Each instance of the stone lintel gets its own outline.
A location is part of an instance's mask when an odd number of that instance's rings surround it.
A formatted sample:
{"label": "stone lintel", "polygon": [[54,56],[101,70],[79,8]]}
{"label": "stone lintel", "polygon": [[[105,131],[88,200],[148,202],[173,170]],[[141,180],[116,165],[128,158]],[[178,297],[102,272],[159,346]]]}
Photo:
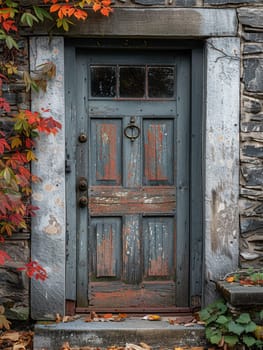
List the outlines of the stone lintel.
{"label": "stone lintel", "polygon": [[[98,14],[90,13],[87,22],[79,22],[72,26],[69,32],[62,34],[71,37],[85,37],[89,36],[118,37],[135,37],[137,38],[146,37],[187,38],[201,38],[213,36],[233,36],[237,35],[237,18],[235,9],[227,9],[173,8],[114,8],[114,13],[107,18],[103,17]],[[32,31],[25,32],[25,34],[42,35],[47,35],[48,26],[40,25],[36,25]],[[57,29],[52,29],[53,34],[63,33]]]}

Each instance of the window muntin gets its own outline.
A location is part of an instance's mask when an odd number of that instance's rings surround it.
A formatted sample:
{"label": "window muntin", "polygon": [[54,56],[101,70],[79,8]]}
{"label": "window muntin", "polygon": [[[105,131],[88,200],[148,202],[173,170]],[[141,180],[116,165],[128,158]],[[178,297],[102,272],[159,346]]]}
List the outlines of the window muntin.
{"label": "window muntin", "polygon": [[92,98],[127,99],[171,99],[175,97],[175,85],[176,71],[175,66],[153,65],[91,65],[90,68],[91,83],[90,90],[90,94]]}

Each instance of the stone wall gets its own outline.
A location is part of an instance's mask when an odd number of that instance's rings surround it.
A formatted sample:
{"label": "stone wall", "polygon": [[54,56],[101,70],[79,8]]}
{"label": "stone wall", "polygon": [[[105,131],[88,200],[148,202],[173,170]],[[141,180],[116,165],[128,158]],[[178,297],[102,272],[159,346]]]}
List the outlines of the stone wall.
{"label": "stone wall", "polygon": [[263,183],[263,79],[263,7],[242,7],[237,10],[238,16],[241,26],[242,50],[243,54],[242,59],[243,63],[243,67],[241,84],[242,88],[241,102],[240,137],[241,144],[240,155],[241,159],[240,178],[240,262],[242,267],[252,266],[257,267],[263,267],[263,193],[262,189]]}
{"label": "stone wall", "polygon": [[[13,236],[5,238],[5,243],[0,245],[2,250],[3,249],[9,254],[13,261],[7,261],[5,266],[0,266],[0,305],[4,305],[6,312],[6,316],[10,319],[27,319],[29,314],[29,286],[28,279],[23,272],[16,270],[20,267],[23,266],[28,262],[30,255],[30,232],[25,230],[13,234]],[[2,95],[9,101],[11,109],[11,113],[15,113],[19,109],[30,109],[30,96],[25,90],[25,86],[22,79],[15,82],[10,81],[9,84],[3,84],[3,88]],[[20,52],[11,59],[14,59],[19,71],[27,70],[29,66],[28,43],[28,39],[18,41]],[[1,113],[0,120],[0,129],[7,131],[10,127],[11,120],[6,113]],[[1,60],[10,59],[7,51],[0,47]]]}

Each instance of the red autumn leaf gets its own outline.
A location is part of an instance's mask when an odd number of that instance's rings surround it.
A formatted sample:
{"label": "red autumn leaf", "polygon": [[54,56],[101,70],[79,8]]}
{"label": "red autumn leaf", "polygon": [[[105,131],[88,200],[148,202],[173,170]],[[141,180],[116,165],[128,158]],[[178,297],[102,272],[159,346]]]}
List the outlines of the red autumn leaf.
{"label": "red autumn leaf", "polygon": [[10,106],[10,105],[6,99],[2,97],[0,97],[0,109],[2,109],[6,112],[10,112],[11,111]]}
{"label": "red autumn leaf", "polygon": [[39,208],[39,207],[34,206],[30,205],[28,205],[26,209],[26,215],[30,216],[34,216],[36,215],[35,211],[40,209]]}
{"label": "red autumn leaf", "polygon": [[11,223],[17,226],[18,226],[22,223],[24,222],[23,216],[17,213],[13,213],[15,214],[11,214],[8,219],[9,219]]}
{"label": "red autumn leaf", "polygon": [[13,20],[8,19],[10,20],[6,20],[2,22],[2,25],[4,29],[8,32],[11,30],[16,31],[18,31],[18,29],[16,25],[14,23],[16,22]]}
{"label": "red autumn leaf", "polygon": [[5,251],[1,250],[0,251],[0,265],[4,265],[7,260],[11,260],[11,258]]}
{"label": "red autumn leaf", "polygon": [[27,179],[30,179],[31,175],[31,172],[25,167],[20,166],[18,169],[19,173]]}
{"label": "red autumn leaf", "polygon": [[33,144],[35,144],[33,140],[29,138],[26,138],[25,143],[26,148],[31,148],[31,147],[35,145]]}
{"label": "red autumn leaf", "polygon": [[25,114],[28,122],[31,125],[37,122],[38,122],[40,117],[38,112],[32,112],[28,110],[24,111]]}
{"label": "red autumn leaf", "polygon": [[27,276],[31,278],[35,278],[37,280],[42,280],[42,281],[46,280],[47,276],[47,273],[45,269],[36,261],[30,261],[30,262],[25,265],[25,266],[18,269],[18,270],[23,271],[23,270],[26,272]]}
{"label": "red autumn leaf", "polygon": [[5,138],[1,138],[0,141],[0,154],[3,154],[7,148],[8,151],[9,150],[11,149],[10,145],[8,144]]}

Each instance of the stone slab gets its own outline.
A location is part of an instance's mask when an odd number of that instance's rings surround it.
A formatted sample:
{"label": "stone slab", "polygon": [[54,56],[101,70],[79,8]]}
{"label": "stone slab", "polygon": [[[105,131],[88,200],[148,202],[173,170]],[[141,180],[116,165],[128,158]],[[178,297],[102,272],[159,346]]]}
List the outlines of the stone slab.
{"label": "stone slab", "polygon": [[[216,9],[184,8],[114,8],[114,14],[106,18],[102,16],[91,13],[87,22],[80,21],[71,27],[69,33],[62,33],[66,36],[77,37],[97,36],[110,37],[134,37],[138,38],[145,37],[185,38],[189,37],[198,39],[211,36],[237,36],[237,18],[235,9]],[[34,35],[47,35],[47,27],[35,24],[34,29]],[[53,33],[54,35],[62,32],[54,28]],[[30,35],[30,30],[24,33]]]}
{"label": "stone slab", "polygon": [[263,28],[263,8],[258,8],[260,7],[254,8],[252,8],[244,7],[237,10],[239,20],[242,25],[245,25],[253,27]]}
{"label": "stone slab", "polygon": [[[127,343],[131,343],[139,345],[140,341],[149,345],[154,349],[172,349],[176,346],[190,346],[205,345],[204,328],[198,325],[194,325],[189,327],[170,325],[167,321],[167,317],[161,321],[149,321],[138,318],[129,318],[121,322],[84,322],[83,318],[71,322],[46,325],[37,324],[35,327],[34,344],[34,350],[58,350],[64,342],[69,342],[71,347],[83,347],[88,346],[103,349],[113,345],[123,346]],[[173,319],[176,317],[170,317]]]}
{"label": "stone slab", "polygon": [[244,70],[243,79],[245,86],[246,91],[261,93],[263,92],[263,59],[261,58],[250,58],[244,60]]}
{"label": "stone slab", "polygon": [[263,287],[257,286],[242,286],[237,283],[229,283],[224,281],[221,281],[217,282],[217,287],[222,294],[223,294],[224,298],[234,306],[243,306],[252,305],[254,306],[259,305],[263,305]]}

